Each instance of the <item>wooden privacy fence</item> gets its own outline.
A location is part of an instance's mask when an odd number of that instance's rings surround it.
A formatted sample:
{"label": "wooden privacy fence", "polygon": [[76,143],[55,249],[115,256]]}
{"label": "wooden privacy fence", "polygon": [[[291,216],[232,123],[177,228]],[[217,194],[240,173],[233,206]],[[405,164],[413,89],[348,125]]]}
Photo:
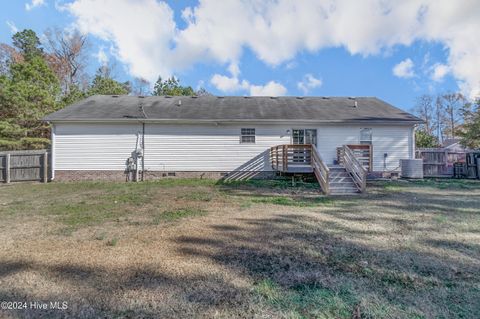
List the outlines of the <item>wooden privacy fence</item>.
{"label": "wooden privacy fence", "polygon": [[49,179],[50,155],[47,150],[39,150],[31,151],[25,150],[27,151],[8,151],[0,152],[0,181],[7,183],[18,181],[38,181],[47,182]]}
{"label": "wooden privacy fence", "polygon": [[451,177],[454,175],[453,166],[454,162],[465,162],[466,156],[466,152],[457,152],[442,148],[421,148],[416,151],[416,158],[423,159],[423,171],[425,177]]}

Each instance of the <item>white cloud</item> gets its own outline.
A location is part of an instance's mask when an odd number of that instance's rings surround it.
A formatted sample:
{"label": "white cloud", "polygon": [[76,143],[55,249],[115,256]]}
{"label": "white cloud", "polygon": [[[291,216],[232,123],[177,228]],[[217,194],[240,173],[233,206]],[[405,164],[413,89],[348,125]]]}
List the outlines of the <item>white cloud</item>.
{"label": "white cloud", "polygon": [[401,78],[411,78],[415,76],[414,69],[413,71],[414,65],[413,61],[409,58],[408,58],[395,65],[392,70],[394,75]]}
{"label": "white cloud", "polygon": [[447,65],[443,64],[438,64],[438,63],[433,66],[433,71],[431,75],[431,79],[437,82],[438,82],[442,81],[445,76],[450,72],[450,68]]}
{"label": "white cloud", "polygon": [[107,65],[109,61],[109,58],[104,50],[104,49],[102,46],[95,55],[94,53],[94,57],[96,57],[98,62],[102,65]]}
{"label": "white cloud", "polygon": [[202,0],[194,7],[183,9],[182,16],[187,26],[180,29],[174,21],[172,9],[167,3],[156,0],[105,0],[101,1],[87,0],[75,0],[64,6],[75,18],[80,29],[115,44],[118,50],[118,58],[128,66],[132,75],[154,80],[158,74],[165,76],[199,62],[229,64],[240,60],[244,49],[248,47],[262,62],[273,66],[291,61],[300,52],[316,52],[327,47],[343,47],[352,54],[370,55],[383,53],[399,45],[409,46],[416,41],[439,42],[448,49],[447,65],[463,91],[471,96],[480,93],[480,41],[474,41],[480,28],[480,13],[477,0],[412,0],[399,2],[390,0],[269,0],[261,1],[255,0],[233,1]]}
{"label": "white cloud", "polygon": [[271,81],[266,84],[262,86],[263,85],[251,85],[250,88],[250,95],[253,96],[281,96],[286,95],[287,91],[287,89],[281,84],[275,81]]}
{"label": "white cloud", "polygon": [[304,75],[303,79],[297,83],[297,87],[305,94],[307,94],[312,89],[321,87],[323,83],[321,79],[319,79],[315,78],[312,74],[308,74]]}
{"label": "white cloud", "polygon": [[105,0],[101,1],[89,0],[78,0],[63,6],[63,10],[67,10],[75,16],[76,24],[80,31],[91,34],[103,40],[113,42],[115,47],[116,58],[127,65],[131,74],[136,77],[144,78],[153,83],[160,74],[164,78],[172,75],[173,69],[183,66],[178,64],[178,58],[175,62],[175,55],[171,49],[171,42],[177,31],[173,16],[173,11],[166,3],[153,0],[140,0],[136,1],[120,0]]}
{"label": "white cloud", "polygon": [[236,92],[242,90],[246,90],[249,88],[249,84],[247,80],[240,81],[237,77],[231,76],[233,77],[224,76],[226,75],[215,74],[211,79],[211,83],[219,90],[224,92],[231,93]]}
{"label": "white cloud", "polygon": [[9,28],[11,33],[14,34],[18,32],[19,30],[15,24],[14,23],[14,22],[7,20],[6,23]]}
{"label": "white cloud", "polygon": [[25,4],[25,8],[28,12],[29,11],[35,8],[40,6],[45,5],[45,0],[31,0],[31,2]]}
{"label": "white cloud", "polygon": [[275,81],[271,81],[263,85],[254,85],[250,84],[248,80],[241,80],[238,78],[241,73],[237,63],[231,63],[228,68],[229,73],[230,72],[231,76],[216,74],[213,75],[210,82],[219,90],[228,93],[233,93],[237,92],[242,91],[248,92],[251,96],[281,96],[286,94],[287,90],[283,85]]}

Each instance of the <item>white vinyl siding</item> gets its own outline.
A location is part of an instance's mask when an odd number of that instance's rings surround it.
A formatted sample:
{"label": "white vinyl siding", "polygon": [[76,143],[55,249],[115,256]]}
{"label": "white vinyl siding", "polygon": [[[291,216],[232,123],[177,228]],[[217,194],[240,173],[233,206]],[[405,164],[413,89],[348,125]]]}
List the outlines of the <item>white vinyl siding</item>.
{"label": "white vinyl siding", "polygon": [[[372,125],[372,136],[373,158],[373,171],[384,171],[384,153],[388,154],[386,161],[386,170],[399,170],[399,160],[404,159],[413,158],[412,147],[413,140],[411,126],[376,126]],[[344,144],[360,144],[360,131],[364,126],[346,126],[324,126],[318,128],[318,144],[317,148],[327,164],[331,164],[336,157],[336,148]]]}
{"label": "white vinyl siding", "polygon": [[135,149],[137,140],[137,135],[142,129],[141,124],[55,124],[55,170],[125,170],[126,166],[126,161]]}
{"label": "white vinyl siding", "polygon": [[[292,128],[317,129],[317,149],[327,164],[331,165],[336,157],[336,148],[344,144],[360,144],[360,130],[366,125],[324,125],[320,126],[304,125],[276,125],[258,124],[238,125],[221,124],[215,125],[200,124],[184,125],[146,123],[145,128],[145,169],[152,171],[231,171],[235,170],[248,171],[271,170],[269,159],[269,147],[277,145],[291,143]],[[141,134],[143,126],[139,123],[121,124],[90,123],[82,124],[56,123],[53,143],[55,170],[125,170],[127,160],[135,149],[137,141],[137,134]],[[400,159],[413,158],[413,145],[412,126],[389,126],[367,125],[372,128],[373,166],[374,171],[383,171],[384,153],[388,153],[386,160],[387,170],[398,169]],[[255,128],[255,144],[238,142],[241,128]]]}
{"label": "white vinyl siding", "polygon": [[271,170],[269,159],[269,147],[276,145],[290,143],[290,138],[286,132],[287,128],[278,126],[248,126],[255,129],[256,143],[239,143],[239,135],[243,127],[232,125],[158,125],[148,124],[146,128],[145,147],[145,166],[146,170],[163,171],[230,171],[234,170],[247,171]]}

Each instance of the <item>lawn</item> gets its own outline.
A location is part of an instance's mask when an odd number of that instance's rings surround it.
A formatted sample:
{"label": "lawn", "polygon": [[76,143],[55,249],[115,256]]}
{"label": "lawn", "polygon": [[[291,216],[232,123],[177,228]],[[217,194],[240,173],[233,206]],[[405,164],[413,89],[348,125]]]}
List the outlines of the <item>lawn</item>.
{"label": "lawn", "polygon": [[[132,183],[92,182],[0,185],[0,301],[27,302],[25,310],[0,310],[0,318],[253,318],[476,318],[480,312],[480,182],[447,180],[376,182],[369,185],[367,194],[359,196],[322,197],[316,184],[298,182],[293,188],[288,180],[239,182],[226,184],[208,180],[167,179],[158,182]],[[67,302],[68,309],[33,309],[31,303]]]}

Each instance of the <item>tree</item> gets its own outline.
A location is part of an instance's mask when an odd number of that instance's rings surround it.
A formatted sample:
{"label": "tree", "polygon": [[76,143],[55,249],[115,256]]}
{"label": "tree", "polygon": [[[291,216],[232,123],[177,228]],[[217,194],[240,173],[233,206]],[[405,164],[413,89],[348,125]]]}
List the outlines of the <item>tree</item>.
{"label": "tree", "polygon": [[145,96],[150,94],[150,82],[142,78],[134,78],[133,82],[128,82],[129,86],[129,90],[133,95],[138,96]]}
{"label": "tree", "polygon": [[121,83],[113,79],[109,75],[111,71],[107,71],[103,68],[99,68],[95,77],[93,80],[91,85],[86,94],[87,96],[96,95],[124,95],[129,93],[128,87],[128,83]]}
{"label": "tree", "polygon": [[433,135],[434,124],[435,120],[435,111],[433,103],[433,99],[431,95],[424,94],[417,98],[415,106],[414,111],[425,123],[419,126],[429,135]]}
{"label": "tree", "polygon": [[422,129],[415,131],[415,137],[416,147],[419,148],[433,148],[438,147],[438,142],[437,138],[433,135],[428,133],[426,130],[420,130]]}
{"label": "tree", "polygon": [[476,104],[476,109],[472,109],[467,112],[469,113],[465,115],[465,122],[462,129],[459,133],[461,137],[461,144],[466,147],[473,149],[480,148],[480,100],[477,100],[475,104]]}
{"label": "tree", "polygon": [[62,89],[68,96],[70,89],[70,87],[74,85],[78,87],[83,85],[87,82],[86,79],[85,69],[87,64],[86,61],[86,52],[88,45],[86,36],[81,34],[77,31],[70,33],[57,29],[53,30],[47,30],[45,33],[45,45],[48,53],[46,58],[50,66],[57,76],[61,84]]}
{"label": "tree", "polygon": [[41,56],[31,56],[30,58],[20,63],[15,63],[10,66],[9,75],[0,77],[0,126],[4,128],[0,130],[0,148],[13,149],[17,148],[40,147],[44,147],[49,144],[49,127],[41,120],[45,115],[58,109],[59,106],[58,101],[60,91],[58,79]]}
{"label": "tree", "polygon": [[209,96],[213,95],[204,88],[202,87],[198,89],[195,93],[195,95],[200,96]]}
{"label": "tree", "polygon": [[447,93],[442,95],[438,99],[439,107],[443,115],[440,120],[444,122],[444,135],[452,138],[456,138],[456,127],[460,124],[462,111],[466,103],[466,100],[461,93]]}
{"label": "tree", "polygon": [[173,77],[167,79],[164,82],[160,76],[154,86],[154,91],[153,89],[152,95],[159,96],[167,95],[172,96],[192,96],[196,94],[192,87],[188,86],[180,86],[180,82],[177,78]]}
{"label": "tree", "polygon": [[34,57],[43,56],[43,51],[40,41],[38,37],[34,31],[30,29],[26,29],[16,33],[12,36],[12,40],[13,46],[17,48],[21,52],[25,59],[30,59]]}

